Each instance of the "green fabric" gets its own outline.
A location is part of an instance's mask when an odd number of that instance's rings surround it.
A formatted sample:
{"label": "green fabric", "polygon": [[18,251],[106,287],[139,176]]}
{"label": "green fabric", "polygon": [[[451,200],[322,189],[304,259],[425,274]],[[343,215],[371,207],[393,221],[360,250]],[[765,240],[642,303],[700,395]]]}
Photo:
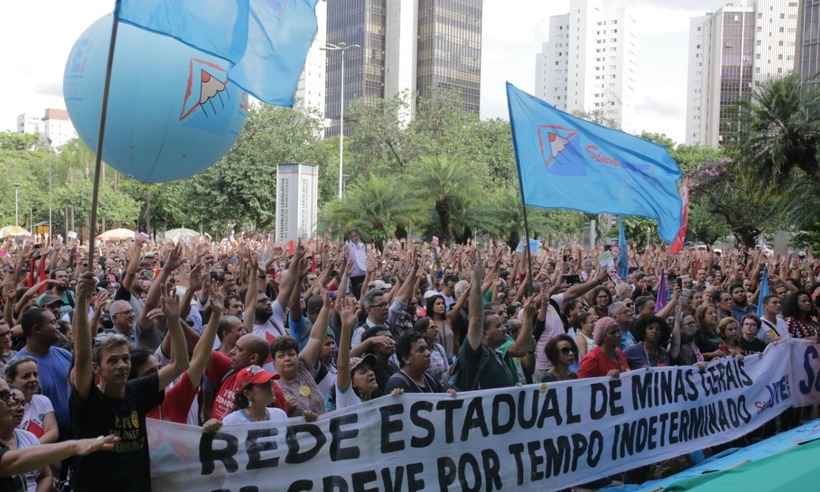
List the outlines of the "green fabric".
{"label": "green fabric", "polygon": [[519,383],[519,374],[524,373],[520,369],[520,362],[518,358],[510,357],[507,356],[507,352],[514,343],[514,340],[509,336],[506,341],[496,350],[502,357],[505,363],[515,378],[515,384]]}
{"label": "green fabric", "polygon": [[733,491],[754,492],[783,491],[783,492],[820,490],[820,439],[768,457],[761,460],[750,462],[729,470],[705,474],[695,478],[683,480],[663,489],[666,492],[696,491],[701,492],[729,492]]}

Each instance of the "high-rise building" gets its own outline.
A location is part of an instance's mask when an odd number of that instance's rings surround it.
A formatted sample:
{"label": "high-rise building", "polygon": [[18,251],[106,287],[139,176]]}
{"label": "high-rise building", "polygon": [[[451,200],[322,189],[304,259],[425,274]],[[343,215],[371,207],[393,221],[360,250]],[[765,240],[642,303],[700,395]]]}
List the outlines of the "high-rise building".
{"label": "high-rise building", "polygon": [[795,72],[799,73],[803,83],[820,84],[820,0],[801,0],[797,33],[797,42],[795,58]]}
{"label": "high-rise building", "polygon": [[315,114],[320,118],[324,118],[325,96],[326,52],[322,49],[326,44],[326,36],[327,4],[323,1],[319,1],[316,6],[317,28],[317,33],[308,51],[303,71],[300,77],[295,95],[294,109],[307,114]]}
{"label": "high-rise building", "polygon": [[[415,114],[417,97],[428,98],[435,93],[444,91],[458,95],[467,111],[478,112],[480,103],[481,29],[483,0],[327,0],[327,43],[359,44],[361,49],[348,49],[345,54],[345,106],[357,99],[378,99],[400,95],[407,97],[408,109],[400,116],[406,123]],[[327,65],[325,116],[332,121],[327,135],[339,134],[341,55],[337,52],[328,52]]]}
{"label": "high-rise building", "polygon": [[635,19],[622,2],[598,0],[572,0],[569,13],[550,17],[549,25],[549,39],[542,46],[542,52],[536,55],[536,74],[535,78],[536,96],[553,104],[560,109],[572,113],[583,113],[600,121],[607,121],[628,131],[639,131],[640,122],[636,118],[637,38],[638,32]]}
{"label": "high-rise building", "polygon": [[418,0],[418,43],[417,66],[417,91],[420,98],[431,98],[436,92],[444,91],[458,95],[466,111],[478,113],[480,106],[481,45],[483,0]]}
{"label": "high-rise building", "polygon": [[45,110],[44,116],[38,117],[31,113],[23,113],[17,117],[17,133],[23,133],[36,134],[53,148],[58,149],[70,140],[78,136],[70,120],[66,110],[49,108]]}
{"label": "high-rise building", "polygon": [[[385,0],[327,0],[327,42],[334,44],[344,43],[348,45],[358,44],[360,48],[346,50],[344,56],[345,64],[344,68],[345,74],[344,99],[346,109],[351,102],[362,98],[366,100],[382,99],[384,94],[385,46]],[[327,52],[325,119],[331,119],[326,135],[330,136],[338,135],[341,106],[341,90],[342,54],[338,52]]]}
{"label": "high-rise building", "polygon": [[749,100],[755,87],[769,80],[784,76],[793,70],[796,41],[798,2],[785,0],[748,0],[727,2],[722,8],[690,21],[688,70],[686,143],[712,146],[725,145],[735,140],[740,123],[739,103]]}
{"label": "high-rise building", "polygon": [[316,232],[318,209],[318,166],[289,163],[277,165],[277,174],[275,234],[276,241],[280,242],[312,238]]}

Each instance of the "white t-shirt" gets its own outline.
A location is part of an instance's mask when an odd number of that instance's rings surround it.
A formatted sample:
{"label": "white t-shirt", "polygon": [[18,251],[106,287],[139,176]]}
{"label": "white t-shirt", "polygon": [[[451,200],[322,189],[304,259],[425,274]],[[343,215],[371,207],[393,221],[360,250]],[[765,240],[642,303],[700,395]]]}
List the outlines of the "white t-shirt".
{"label": "white t-shirt", "polygon": [[[563,323],[559,314],[550,302],[547,308],[545,319],[545,328],[538,341],[537,339],[535,357],[536,357],[535,370],[548,370],[551,365],[545,354],[544,350],[548,342],[554,337],[564,333]],[[565,295],[563,293],[552,296],[551,299],[559,306],[563,307],[563,304]]]}
{"label": "white t-shirt", "polygon": [[289,335],[289,334],[285,327],[286,318],[285,317],[285,311],[278,301],[274,300],[272,304],[272,315],[265,323],[260,325],[254,324],[252,333],[265,339],[268,343],[272,343],[276,338]]}
{"label": "white t-shirt", "polygon": [[355,392],[352,387],[352,382],[345,392],[341,390],[338,385],[338,379],[335,384],[336,392],[336,410],[351,407],[361,403],[361,400]]}
{"label": "white t-shirt", "polygon": [[[14,430],[17,443],[17,449],[24,449],[34,447],[40,445],[38,438],[30,432],[18,428]],[[27,489],[27,492],[36,492],[37,486],[37,479],[39,476],[39,470],[35,470],[24,474]]]}
{"label": "white t-shirt", "polygon": [[[224,417],[222,421],[223,425],[233,425],[256,422],[249,419],[244,409],[232,412]],[[266,409],[268,416],[266,420],[275,423],[283,423],[287,421],[287,415],[282,409],[269,407]]]}
{"label": "white t-shirt", "polygon": [[36,393],[32,398],[31,402],[26,404],[22,421],[18,428],[25,430],[33,434],[39,439],[45,432],[45,425],[44,421],[47,414],[54,413],[54,409],[52,403],[48,397]]}

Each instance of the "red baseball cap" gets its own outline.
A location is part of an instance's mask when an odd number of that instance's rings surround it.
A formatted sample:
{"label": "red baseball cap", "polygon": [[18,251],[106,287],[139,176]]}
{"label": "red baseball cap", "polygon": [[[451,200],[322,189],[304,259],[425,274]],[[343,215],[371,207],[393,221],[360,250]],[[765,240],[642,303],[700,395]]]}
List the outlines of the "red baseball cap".
{"label": "red baseball cap", "polygon": [[238,388],[241,390],[250,384],[264,384],[280,377],[265,370],[261,367],[257,365],[251,365],[240,370],[237,374],[236,380]]}

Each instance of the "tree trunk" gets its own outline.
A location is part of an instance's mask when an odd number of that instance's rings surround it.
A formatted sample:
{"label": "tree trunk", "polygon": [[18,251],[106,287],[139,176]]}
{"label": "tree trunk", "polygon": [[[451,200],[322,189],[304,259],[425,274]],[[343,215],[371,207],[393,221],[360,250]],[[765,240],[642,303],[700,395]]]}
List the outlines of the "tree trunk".
{"label": "tree trunk", "polygon": [[451,231],[449,203],[448,198],[445,197],[436,201],[435,205],[437,214],[439,219],[441,238],[443,243],[449,242],[452,236]]}
{"label": "tree trunk", "polygon": [[407,229],[402,225],[397,225],[395,232],[395,238],[400,240],[405,239],[407,238],[408,234]]}

